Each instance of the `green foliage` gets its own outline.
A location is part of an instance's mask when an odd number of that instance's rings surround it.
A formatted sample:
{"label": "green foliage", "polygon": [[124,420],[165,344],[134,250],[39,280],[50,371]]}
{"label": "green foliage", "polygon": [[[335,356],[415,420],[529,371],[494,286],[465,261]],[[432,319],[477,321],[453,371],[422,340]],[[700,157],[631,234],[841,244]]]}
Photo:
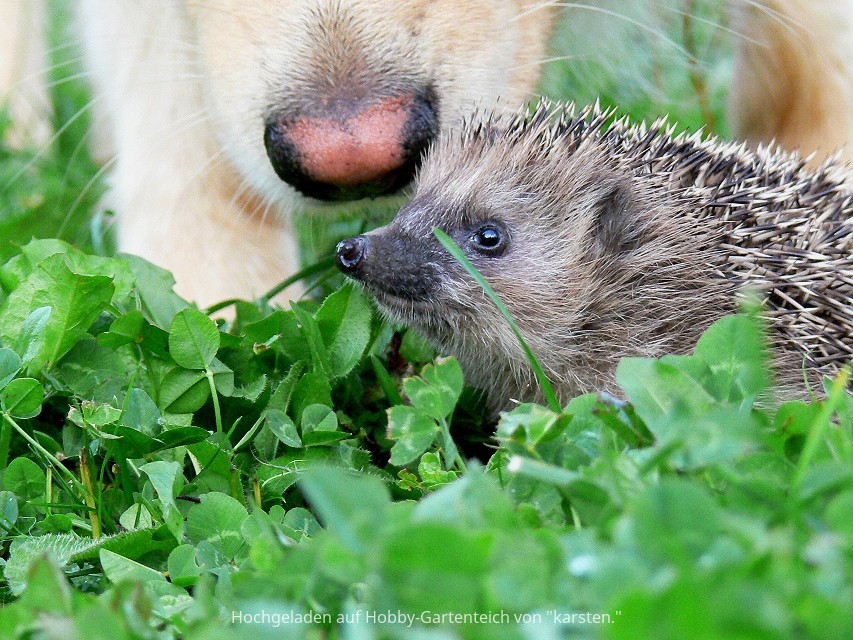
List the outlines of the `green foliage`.
{"label": "green foliage", "polygon": [[640,2],[624,0],[609,0],[601,3],[574,3],[561,17],[551,49],[549,63],[544,66],[539,90],[546,96],[564,99],[568,97],[583,105],[598,100],[604,105],[615,105],[635,119],[653,119],[667,112],[683,126],[692,130],[703,129],[713,134],[728,135],[725,107],[732,67],[732,44],[744,36],[743,27],[730,17],[739,15],[723,2],[699,0],[660,0],[656,2]]}
{"label": "green foliage", "polygon": [[448,468],[462,462],[450,434],[448,421],[462,392],[463,378],[461,369],[456,361],[449,359],[438,359],[434,365],[425,365],[420,376],[406,379],[402,386],[412,406],[397,405],[388,409],[388,436],[396,441],[391,450],[390,464],[405,466],[419,458],[433,443],[437,437],[442,436],[445,461]]}
{"label": "green foliage", "polygon": [[[134,640],[269,638],[853,638],[853,402],[844,375],[826,385],[826,400],[773,398],[760,323],[752,312],[724,319],[710,328],[690,356],[624,360],[619,368],[620,398],[583,395],[564,407],[523,404],[491,421],[453,359],[439,358],[415,333],[397,334],[378,320],[360,289],[322,277],[324,297],[276,310],[263,300],[222,303],[229,320],[212,319],[174,294],[172,275],[136,257],[98,257],[57,240],[29,240],[57,234],[102,251],[104,238],[84,224],[100,191],[92,164],[80,149],[86,119],[71,119],[88,97],[70,81],[54,97],[58,121],[70,123],[47,150],[0,153],[0,382],[0,638],[56,637]],[[320,273],[329,244],[393,212],[361,212],[297,226],[311,274]],[[633,52],[652,67],[649,77],[692,105],[679,116],[695,126],[708,121],[685,65],[659,65],[672,56]],[[555,63],[545,75],[549,91],[581,98],[591,89],[575,61]],[[638,117],[661,111],[645,97],[625,105],[625,87],[611,82],[601,94]],[[719,114],[720,68],[711,64],[706,90]],[[715,31],[696,23],[696,47],[713,44]],[[614,41],[581,21],[569,28]]]}
{"label": "green foliage", "polygon": [[[213,638],[228,631],[258,638],[274,630],[272,622],[226,627],[236,616],[262,611],[288,616],[282,633],[414,638],[421,630],[467,638],[524,637],[530,633],[592,637],[727,637],[731,636],[846,638],[853,632],[852,614],[853,402],[844,375],[828,386],[825,401],[773,403],[761,322],[754,311],[721,319],[704,334],[692,355],[623,360],[616,375],[627,401],[592,394],[574,399],[564,410],[524,404],[501,416],[488,454],[477,453],[462,371],[455,359],[436,359],[412,338],[401,341],[379,324],[359,289],[346,285],[319,305],[306,301],[284,310],[240,302],[231,321],[215,321],[173,295],[170,280],[139,261],[90,257],[56,241],[31,241],[3,267],[2,326],[22,328],[2,334],[0,381],[2,477],[0,508],[5,608],[0,611],[0,634],[13,639],[44,628],[49,615],[75,628],[91,623],[120,637]],[[400,367],[401,353],[420,359]]]}
{"label": "green foliage", "polygon": [[99,214],[93,218],[92,214],[105,189],[98,177],[99,167],[91,158],[86,143],[89,118],[90,95],[77,66],[80,53],[68,46],[69,32],[74,29],[73,6],[69,3],[49,3],[51,42],[44,78],[51,90],[53,137],[45,145],[13,149],[4,144],[12,126],[0,104],[0,261],[4,261],[17,252],[18,247],[33,238],[60,237],[74,244],[102,253],[112,245],[109,235],[103,228],[107,216]]}

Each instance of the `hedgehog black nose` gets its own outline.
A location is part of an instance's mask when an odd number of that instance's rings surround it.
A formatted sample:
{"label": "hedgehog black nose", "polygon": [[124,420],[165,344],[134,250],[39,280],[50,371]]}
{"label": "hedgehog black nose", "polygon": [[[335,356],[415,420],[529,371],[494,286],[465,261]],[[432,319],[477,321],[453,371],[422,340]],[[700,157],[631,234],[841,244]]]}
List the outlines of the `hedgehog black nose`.
{"label": "hedgehog black nose", "polygon": [[366,238],[362,235],[350,238],[340,241],[336,248],[336,263],[339,269],[345,273],[350,274],[358,270],[363,260],[365,254]]}

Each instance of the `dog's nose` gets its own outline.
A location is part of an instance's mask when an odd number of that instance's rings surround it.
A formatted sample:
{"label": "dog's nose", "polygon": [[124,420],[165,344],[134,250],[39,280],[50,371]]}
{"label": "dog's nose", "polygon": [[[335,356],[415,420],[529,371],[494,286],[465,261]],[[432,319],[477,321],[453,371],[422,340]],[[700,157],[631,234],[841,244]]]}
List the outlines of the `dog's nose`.
{"label": "dog's nose", "polygon": [[306,195],[323,200],[349,200],[380,195],[396,191],[412,179],[424,151],[437,132],[437,122],[435,108],[429,96],[410,94],[381,100],[347,112],[345,116],[320,114],[271,117],[266,124],[264,140],[268,156],[278,176]]}
{"label": "dog's nose", "polygon": [[361,264],[365,255],[366,237],[361,235],[343,240],[337,244],[336,251],[336,263],[339,269],[344,273],[351,274],[357,270]]}

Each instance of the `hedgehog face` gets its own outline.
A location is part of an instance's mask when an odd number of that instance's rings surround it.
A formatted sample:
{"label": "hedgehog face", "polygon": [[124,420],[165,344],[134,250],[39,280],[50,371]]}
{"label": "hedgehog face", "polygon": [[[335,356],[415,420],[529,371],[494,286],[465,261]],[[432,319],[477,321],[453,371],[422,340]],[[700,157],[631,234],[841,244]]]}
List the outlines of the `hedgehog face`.
{"label": "hedgehog face", "polygon": [[442,247],[433,234],[433,227],[439,227],[453,238],[476,268],[500,288],[502,283],[501,274],[512,271],[520,256],[516,241],[521,232],[508,220],[488,213],[447,216],[438,214],[441,204],[419,197],[400,212],[395,220],[387,226],[340,243],[337,252],[337,262],[340,269],[366,287],[375,297],[382,311],[395,321],[422,329],[431,337],[438,338],[448,330],[456,331],[458,326],[475,314],[482,318],[482,291],[458,262]]}
{"label": "hedgehog face", "polygon": [[458,356],[470,374],[479,367],[474,361],[483,356],[516,372],[526,368],[527,360],[510,327],[473,278],[440,244],[432,232],[436,226],[450,236],[500,297],[541,361],[547,366],[555,340],[568,345],[573,325],[583,334],[586,313],[600,293],[594,276],[602,257],[611,260],[610,251],[604,248],[613,216],[627,215],[619,183],[610,170],[575,172],[576,187],[555,195],[545,177],[558,178],[573,167],[563,157],[537,156],[538,167],[528,158],[491,158],[488,154],[472,155],[463,168],[448,161],[439,150],[428,159],[414,198],[388,226],[340,243],[336,257],[341,270],[364,285],[383,313],[393,321],[415,328],[444,352]]}

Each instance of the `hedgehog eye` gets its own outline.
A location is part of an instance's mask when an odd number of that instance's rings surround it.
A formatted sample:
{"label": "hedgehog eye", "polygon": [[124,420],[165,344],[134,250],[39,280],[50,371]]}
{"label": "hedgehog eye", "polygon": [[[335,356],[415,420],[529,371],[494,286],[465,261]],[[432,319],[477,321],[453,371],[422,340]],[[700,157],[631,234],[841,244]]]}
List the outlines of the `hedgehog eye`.
{"label": "hedgehog eye", "polygon": [[501,255],[505,251],[507,244],[507,234],[502,228],[493,223],[488,223],[477,229],[471,236],[471,242],[473,246],[477,251],[486,255],[495,256]]}

